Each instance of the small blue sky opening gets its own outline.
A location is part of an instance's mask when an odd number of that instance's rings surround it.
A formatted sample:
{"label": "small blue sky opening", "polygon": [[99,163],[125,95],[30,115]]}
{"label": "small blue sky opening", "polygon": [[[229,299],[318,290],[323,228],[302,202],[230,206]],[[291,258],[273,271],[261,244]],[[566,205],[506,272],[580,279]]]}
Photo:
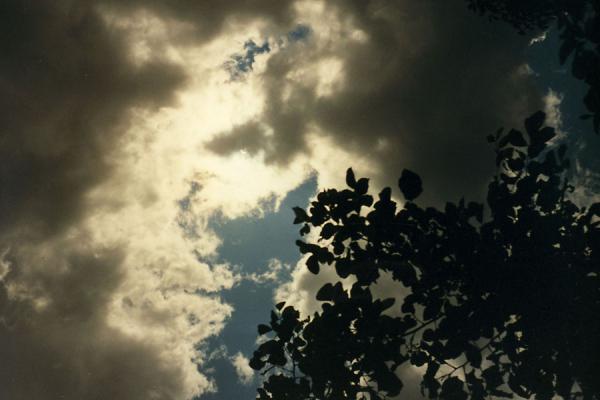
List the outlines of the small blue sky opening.
{"label": "small blue sky opening", "polygon": [[[293,225],[294,214],[292,210],[294,206],[305,207],[317,189],[317,178],[313,176],[294,190],[288,193],[277,211],[268,203],[263,216],[250,215],[231,220],[215,217],[209,222],[209,226],[223,241],[218,250],[219,258],[215,262],[226,262],[237,266],[242,275],[265,272],[270,260],[274,258],[285,264],[294,265],[301,258],[294,241],[300,237],[298,225]],[[224,347],[226,351],[223,355],[212,360],[202,366],[201,371],[212,370],[208,375],[215,379],[218,389],[218,393],[202,395],[202,399],[215,400],[219,399],[254,398],[256,393],[256,384],[241,385],[229,358],[239,352],[248,357],[252,355],[257,337],[256,325],[266,321],[273,306],[273,296],[275,288],[282,282],[290,280],[290,271],[284,271],[277,282],[270,281],[259,283],[246,279],[230,290],[221,292],[221,299],[234,307],[233,313],[220,334],[209,339],[204,345],[204,350],[208,351]]]}
{"label": "small blue sky opening", "polygon": [[[268,39],[264,39],[263,43],[259,46],[254,40],[250,39],[243,44],[243,52],[232,54],[224,64],[225,69],[229,72],[231,81],[237,81],[242,80],[246,75],[252,71],[258,55],[270,53],[272,49]],[[286,34],[275,39],[275,43],[280,47],[285,47],[285,38],[289,44],[306,40],[311,35],[312,29],[307,25],[303,24],[299,24]]]}

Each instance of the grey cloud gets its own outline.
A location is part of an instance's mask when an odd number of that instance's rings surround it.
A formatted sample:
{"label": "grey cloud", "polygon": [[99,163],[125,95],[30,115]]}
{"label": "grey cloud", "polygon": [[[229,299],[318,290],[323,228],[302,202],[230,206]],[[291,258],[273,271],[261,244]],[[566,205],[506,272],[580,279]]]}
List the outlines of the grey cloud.
{"label": "grey cloud", "polygon": [[27,224],[42,234],[60,230],[78,217],[82,208],[82,194],[106,177],[111,172],[105,158],[113,150],[126,127],[128,109],[133,106],[154,108],[174,101],[174,90],[184,82],[184,75],[178,67],[158,60],[137,66],[130,61],[125,44],[117,32],[109,32],[91,2],[58,1],[51,2],[7,0],[0,5],[0,22],[3,32],[0,43],[3,60],[0,66],[0,106],[3,115],[0,121],[0,191],[0,219],[4,229],[15,224]]}
{"label": "grey cloud", "polygon": [[102,0],[103,3],[108,4],[123,10],[147,9],[164,18],[186,23],[191,28],[187,34],[181,36],[179,40],[201,43],[213,38],[225,28],[228,22],[236,22],[243,23],[257,18],[270,21],[274,25],[284,26],[290,23],[291,14],[290,6],[294,2],[287,0],[251,0],[245,1],[233,0],[229,1],[217,0],[189,1],[155,0]]}
{"label": "grey cloud", "polygon": [[[4,399],[122,399],[177,398],[182,386],[179,370],[161,362],[155,350],[110,328],[105,319],[107,302],[122,279],[122,255],[120,250],[106,251],[86,246],[84,237],[54,243],[86,212],[85,193],[111,175],[108,159],[126,130],[128,112],[131,107],[155,108],[173,102],[175,90],[184,82],[184,75],[178,67],[159,60],[136,66],[130,61],[126,44],[118,32],[110,32],[92,2],[7,0],[0,3],[0,50],[2,57],[0,64],[0,163],[0,250],[10,249],[6,256],[12,267],[0,287],[0,351],[3,361],[0,371],[0,397]],[[157,382],[154,388],[140,382]]]}
{"label": "grey cloud", "polygon": [[[0,327],[0,353],[3,361],[0,367],[0,397],[4,399],[60,399],[69,400],[92,399],[121,399],[125,400],[174,399],[183,397],[179,371],[161,360],[157,351],[146,344],[125,336],[105,323],[111,293],[121,282],[123,253],[117,249],[108,250],[90,249],[78,242],[60,241],[45,247],[41,256],[27,246],[10,252],[6,257],[11,266],[10,271],[0,286],[0,308],[3,312]],[[30,267],[39,263],[44,263],[44,270]]]}
{"label": "grey cloud", "polygon": [[[211,386],[200,374],[190,382],[189,358],[177,363],[162,356],[166,350],[114,327],[107,320],[107,308],[125,279],[126,245],[110,250],[99,248],[80,232],[80,222],[93,210],[94,204],[87,204],[86,195],[114,173],[111,162],[121,149],[133,109],[153,110],[175,104],[177,91],[186,85],[186,77],[182,68],[160,58],[163,54],[155,54],[142,64],[131,59],[125,33],[107,25],[100,9],[113,2],[96,0],[5,0],[0,3],[0,110],[0,255],[8,249],[2,264],[10,263],[10,270],[0,283],[0,398],[15,400],[35,399],[48,400],[112,399],[121,400],[184,399]],[[164,1],[119,1],[119,11],[133,11],[142,8],[200,26],[193,37],[198,43],[206,42],[219,30],[235,2],[213,2],[214,9],[197,6],[206,2],[179,3]],[[248,13],[253,10],[251,2],[242,2]],[[202,387],[191,387],[198,382]]]}
{"label": "grey cloud", "polygon": [[[284,164],[299,153],[307,151],[306,135],[315,125],[331,136],[339,146],[361,153],[378,164],[382,172],[378,179],[385,184],[393,184],[403,167],[420,172],[425,181],[425,201],[449,197],[455,198],[462,194],[472,197],[479,196],[493,168],[493,152],[485,141],[485,136],[502,126],[518,126],[526,115],[542,106],[541,97],[530,76],[522,71],[529,38],[517,35],[510,27],[500,23],[493,23],[469,13],[463,1],[385,1],[329,3],[331,19],[338,13],[365,33],[369,40],[362,42],[351,39],[351,32],[344,31],[341,38],[326,44],[315,42],[292,51],[283,51],[271,56],[262,78],[265,83],[266,97],[265,112],[258,118],[275,132],[266,145],[267,159]],[[290,81],[289,74],[303,66],[308,67],[327,57],[335,57],[343,60],[345,81],[331,96],[317,96],[314,84]],[[254,134],[242,139],[238,128],[235,132],[237,139],[228,143],[231,152],[242,143],[248,147],[262,144],[265,138]],[[211,146],[226,152],[226,139],[220,136]]]}
{"label": "grey cloud", "polygon": [[237,126],[231,131],[226,134],[219,135],[207,143],[206,147],[217,154],[226,155],[233,149],[244,150],[253,155],[266,146],[268,141],[263,128],[259,122],[255,121],[251,121],[242,125]]}

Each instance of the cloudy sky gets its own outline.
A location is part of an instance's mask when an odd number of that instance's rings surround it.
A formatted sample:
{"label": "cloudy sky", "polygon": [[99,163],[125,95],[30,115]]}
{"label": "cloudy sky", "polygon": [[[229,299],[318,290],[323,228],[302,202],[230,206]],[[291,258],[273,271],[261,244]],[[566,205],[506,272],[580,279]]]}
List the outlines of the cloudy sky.
{"label": "cloudy sky", "polygon": [[424,203],[435,204],[462,196],[480,200],[493,167],[492,150],[484,139],[500,127],[520,127],[525,116],[544,108],[572,147],[580,196],[597,194],[600,142],[579,119],[583,89],[557,61],[557,36],[552,30],[543,37],[519,36],[508,26],[469,14],[463,0],[306,0],[296,1],[270,0],[3,0],[0,4],[0,355],[0,399],[54,400],[105,399],[124,400],[252,399],[258,380],[246,364],[256,342],[255,326],[267,318],[274,297],[290,300],[306,311],[312,309],[311,292],[319,283],[299,264],[291,206],[304,206],[320,188],[342,185],[346,168],[352,166],[358,175],[371,177],[374,188],[393,185],[403,167],[419,172],[425,181]]}

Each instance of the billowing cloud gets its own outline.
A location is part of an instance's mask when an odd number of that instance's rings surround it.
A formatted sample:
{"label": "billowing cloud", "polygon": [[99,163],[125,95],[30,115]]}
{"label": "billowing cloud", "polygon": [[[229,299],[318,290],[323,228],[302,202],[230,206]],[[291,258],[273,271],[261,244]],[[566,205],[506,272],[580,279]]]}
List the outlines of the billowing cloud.
{"label": "billowing cloud", "polygon": [[[107,323],[111,311],[114,292],[126,281],[124,264],[126,256],[120,248],[100,249],[91,245],[84,232],[77,232],[73,237],[50,241],[34,247],[22,246],[16,251],[9,251],[4,260],[10,267],[1,288],[2,321],[0,326],[1,350],[4,362],[0,370],[0,396],[9,399],[79,399],[83,398],[146,399],[164,399],[187,398],[200,391],[210,388],[210,382],[190,369],[185,356],[194,355],[193,349],[180,348],[181,354],[164,345],[170,342],[156,339],[146,332],[141,337],[129,334],[119,327]],[[178,321],[167,314],[174,309],[166,300],[152,302],[147,299],[144,304],[125,303],[126,307],[146,308],[145,319],[153,315],[156,324],[172,323]],[[201,299],[188,297],[185,306],[203,312],[218,313],[220,308]]]}
{"label": "billowing cloud", "polygon": [[249,359],[242,354],[238,352],[236,355],[231,358],[231,361],[241,382],[244,384],[249,384],[253,381],[254,375],[254,371],[249,365]]}
{"label": "billowing cloud", "polygon": [[107,176],[111,170],[104,157],[116,144],[127,123],[127,111],[134,106],[155,109],[173,102],[174,91],[183,83],[185,77],[180,68],[160,58],[152,59],[141,65],[131,64],[125,44],[118,39],[119,32],[109,31],[91,3],[67,1],[49,2],[8,0],[0,5],[3,30],[0,45],[4,60],[0,66],[0,86],[3,94],[0,104],[3,115],[0,125],[0,147],[2,195],[0,199],[0,218],[3,222],[0,232],[16,224],[27,224],[38,236],[62,229],[79,216],[83,206],[82,194]]}
{"label": "billowing cloud", "polygon": [[485,142],[485,136],[503,126],[519,126],[526,115],[542,106],[541,98],[525,66],[525,54],[530,38],[517,35],[510,27],[500,23],[492,23],[469,12],[461,0],[442,2],[436,1],[300,2],[296,4],[297,17],[310,25],[313,33],[309,39],[283,51],[273,52],[261,76],[265,95],[263,112],[255,118],[214,139],[208,146],[221,154],[245,148],[263,148],[269,161],[279,164],[287,163],[299,154],[312,152],[306,138],[315,132],[331,137],[336,145],[372,160],[379,172],[377,178],[388,183],[394,182],[402,168],[409,168],[422,174],[426,185],[425,197],[428,201],[465,194],[472,197],[480,194],[493,167],[490,161],[492,150]]}
{"label": "billowing cloud", "polygon": [[[0,4],[0,21],[2,25],[0,77],[2,117],[0,121],[0,279],[0,352],[4,357],[0,373],[0,397],[9,399],[187,399],[215,388],[210,378],[197,370],[205,358],[197,344],[220,332],[233,309],[219,298],[220,291],[231,287],[239,280],[227,265],[215,265],[209,260],[219,240],[208,231],[200,238],[186,238],[178,224],[178,200],[184,198],[190,181],[196,181],[195,172],[215,169],[210,160],[204,159],[200,165],[191,163],[192,157],[198,157],[200,138],[193,142],[184,128],[189,88],[205,82],[211,68],[181,54],[171,35],[190,39],[181,46],[197,50],[208,43],[234,11],[223,6],[195,10],[198,21],[187,10],[173,9],[168,2],[125,2],[61,0],[50,2],[8,0]],[[258,190],[233,213],[255,207],[257,199],[270,194]],[[210,131],[211,123],[227,122],[227,113],[191,129]],[[196,209],[199,213],[217,210],[216,198]],[[205,76],[194,76],[188,65],[193,60]],[[240,6],[241,14],[253,14],[262,8]],[[189,140],[185,143],[173,143],[173,135]],[[181,158],[173,162],[171,152],[180,152]],[[215,94],[204,92],[201,102]],[[169,135],[169,124],[174,125],[175,134]],[[222,65],[222,56],[213,62]],[[217,10],[208,16],[205,10]]]}

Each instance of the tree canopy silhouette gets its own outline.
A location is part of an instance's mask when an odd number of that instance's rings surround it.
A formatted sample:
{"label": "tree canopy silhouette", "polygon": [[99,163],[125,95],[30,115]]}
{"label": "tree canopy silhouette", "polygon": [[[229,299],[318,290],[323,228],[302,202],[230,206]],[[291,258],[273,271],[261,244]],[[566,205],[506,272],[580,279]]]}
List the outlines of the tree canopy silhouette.
{"label": "tree canopy silhouette", "polygon": [[[347,189],[322,191],[307,209],[295,208],[295,223],[302,224],[301,235],[317,230],[318,239],[296,242],[301,252],[307,256],[306,267],[316,275],[323,268],[334,268],[341,281],[324,284],[315,295],[323,309],[304,319],[294,307],[280,302],[272,312],[270,322],[257,327],[263,340],[251,359],[250,366],[266,375],[257,399],[385,399],[400,394],[403,384],[397,370],[400,366],[422,367],[421,391],[426,397],[458,400],[516,396],[548,400],[557,395],[565,399],[600,399],[600,276],[600,203],[580,208],[568,196],[573,191],[566,174],[569,165],[565,145],[554,145],[555,129],[544,126],[545,115],[539,111],[525,121],[525,134],[515,129],[487,137],[495,145],[497,172],[489,184],[486,212],[482,203],[470,202],[447,203],[444,209],[422,208],[415,201],[424,189],[418,174],[404,169],[398,183],[406,202],[400,207],[392,198],[390,187],[382,190],[376,200],[368,192],[368,179],[357,179],[350,168],[346,174]],[[383,273],[405,286],[407,294],[385,299],[374,298],[372,291]]]}
{"label": "tree canopy silhouette", "polygon": [[565,64],[572,54],[572,74],[576,79],[584,81],[588,86],[588,90],[584,98],[584,103],[589,113],[582,116],[583,119],[592,119],[595,133],[600,133],[600,0],[467,0],[469,8],[482,15],[486,15],[493,20],[503,20],[509,22],[522,33],[533,30],[546,30],[556,22],[562,44],[559,51],[559,59],[561,64]]}

